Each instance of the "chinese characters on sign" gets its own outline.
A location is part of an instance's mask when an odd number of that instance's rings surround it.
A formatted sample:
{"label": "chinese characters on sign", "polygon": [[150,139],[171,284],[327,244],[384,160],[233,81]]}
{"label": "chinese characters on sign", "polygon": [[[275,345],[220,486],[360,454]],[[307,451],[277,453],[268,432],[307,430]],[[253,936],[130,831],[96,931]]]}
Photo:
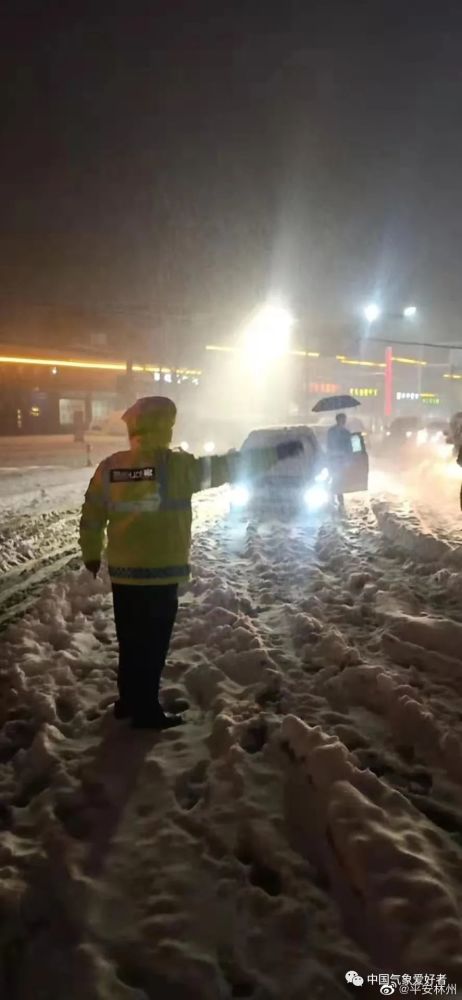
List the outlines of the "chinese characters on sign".
{"label": "chinese characters on sign", "polygon": [[378,388],[368,388],[362,387],[360,388],[350,388],[349,391],[350,395],[357,397],[371,397],[375,398],[378,397]]}
{"label": "chinese characters on sign", "polygon": [[340,387],[338,384],[332,383],[316,382],[312,382],[308,384],[310,393],[328,395],[334,394],[339,391]]}

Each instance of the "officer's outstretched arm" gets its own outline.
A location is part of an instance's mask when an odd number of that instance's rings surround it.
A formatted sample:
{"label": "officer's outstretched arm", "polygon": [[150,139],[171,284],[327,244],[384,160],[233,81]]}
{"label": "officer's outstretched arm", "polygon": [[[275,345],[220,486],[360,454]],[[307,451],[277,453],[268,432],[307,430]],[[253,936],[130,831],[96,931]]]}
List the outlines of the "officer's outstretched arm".
{"label": "officer's outstretched arm", "polygon": [[79,538],[83,561],[85,564],[97,561],[101,558],[104,532],[107,520],[107,507],[104,482],[103,462],[97,468],[90,482],[85,495],[85,499],[82,509],[80,524],[80,534]]}
{"label": "officer's outstretched arm", "polygon": [[194,492],[205,489],[217,487],[245,479],[257,478],[266,472],[279,461],[297,454],[304,449],[300,441],[289,441],[272,448],[254,448],[243,451],[230,452],[225,455],[199,458],[195,460],[195,484]]}

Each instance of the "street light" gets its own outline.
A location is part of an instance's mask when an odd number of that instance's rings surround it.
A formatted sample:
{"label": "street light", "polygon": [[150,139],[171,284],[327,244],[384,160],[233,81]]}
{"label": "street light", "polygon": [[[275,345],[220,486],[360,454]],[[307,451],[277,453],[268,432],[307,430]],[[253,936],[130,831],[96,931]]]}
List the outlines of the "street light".
{"label": "street light", "polygon": [[373,323],[379,318],[381,314],[381,310],[379,306],[375,303],[372,302],[367,304],[364,308],[363,312],[366,319],[369,323]]}
{"label": "street light", "polygon": [[290,311],[278,302],[270,302],[258,309],[245,327],[243,333],[243,344],[244,350],[248,357],[259,365],[279,358],[287,352],[289,345],[291,331],[295,321]]}
{"label": "street light", "polygon": [[[402,319],[411,320],[415,318],[417,314],[417,307],[413,304],[406,306],[400,313],[392,312],[388,312],[383,313],[379,306],[374,302],[370,302],[364,307],[363,312],[365,318],[370,325],[382,316],[386,321],[394,321]],[[384,393],[385,411],[385,417],[389,419],[392,415],[393,405],[393,350],[388,339],[388,345],[385,352]],[[419,366],[419,394],[421,389],[422,370]],[[383,338],[377,338],[371,337],[370,340],[377,340]]]}

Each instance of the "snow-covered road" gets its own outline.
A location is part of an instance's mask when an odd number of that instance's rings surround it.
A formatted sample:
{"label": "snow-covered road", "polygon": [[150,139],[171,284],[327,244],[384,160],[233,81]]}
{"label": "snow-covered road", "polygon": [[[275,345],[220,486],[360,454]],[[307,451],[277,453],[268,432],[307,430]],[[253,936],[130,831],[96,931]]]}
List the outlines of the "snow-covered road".
{"label": "snow-covered road", "polygon": [[[395,975],[395,995],[415,974],[462,987],[462,566],[454,484],[434,502],[434,491],[386,479],[369,498],[351,498],[346,520],[327,519],[322,523],[233,524],[226,516],[225,493],[210,494],[197,503],[193,582],[183,598],[164,684],[166,706],[187,706],[185,727],[159,735],[135,732],[113,720],[108,709],[115,689],[116,649],[108,581],[68,567],[46,583],[36,602],[0,636],[1,735],[0,740],[0,993],[10,1000],[226,1000],[239,996],[262,1000],[335,1000],[352,995],[380,997],[379,982],[367,983],[368,975]],[[71,541],[77,516],[64,492],[54,514],[52,500],[29,520],[30,545],[16,559],[11,539],[18,538],[9,508],[3,552],[8,573],[45,553],[64,518]],[[355,969],[365,980],[361,990],[345,982],[345,972]]]}

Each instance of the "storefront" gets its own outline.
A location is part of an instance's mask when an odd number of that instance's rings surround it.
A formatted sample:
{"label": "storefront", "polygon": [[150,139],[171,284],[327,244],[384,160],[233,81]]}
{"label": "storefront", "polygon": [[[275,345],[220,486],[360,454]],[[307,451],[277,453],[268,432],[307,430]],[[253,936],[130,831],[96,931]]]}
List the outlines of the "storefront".
{"label": "storefront", "polygon": [[24,435],[72,433],[76,423],[85,429],[101,427],[110,415],[126,407],[128,392],[132,399],[145,394],[167,392],[180,402],[196,395],[201,371],[195,370],[136,365],[127,379],[125,362],[94,358],[57,356],[18,356],[18,349],[11,346],[0,345],[0,435]]}

